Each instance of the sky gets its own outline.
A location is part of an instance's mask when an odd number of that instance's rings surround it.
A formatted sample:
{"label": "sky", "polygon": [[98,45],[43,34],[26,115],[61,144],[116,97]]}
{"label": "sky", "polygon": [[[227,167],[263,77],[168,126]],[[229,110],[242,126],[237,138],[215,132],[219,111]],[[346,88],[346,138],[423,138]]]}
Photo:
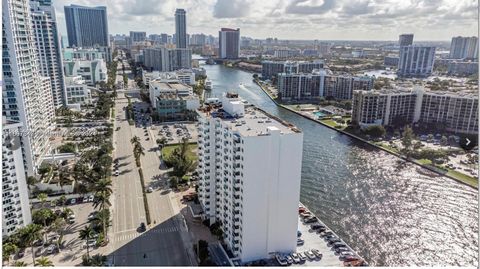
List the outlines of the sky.
{"label": "sky", "polygon": [[262,39],[269,37],[275,37],[279,39],[317,40],[397,40],[400,33],[414,33],[416,41],[433,40],[448,41],[454,36],[478,36],[478,7],[477,0],[53,0],[61,33],[66,36],[66,31],[63,6],[73,4],[91,6],[107,6],[109,29],[110,34],[126,34],[130,31],[145,31],[149,34],[174,33],[174,13],[176,8],[184,8],[187,12],[187,32],[217,35],[220,27],[240,28],[241,35]]}

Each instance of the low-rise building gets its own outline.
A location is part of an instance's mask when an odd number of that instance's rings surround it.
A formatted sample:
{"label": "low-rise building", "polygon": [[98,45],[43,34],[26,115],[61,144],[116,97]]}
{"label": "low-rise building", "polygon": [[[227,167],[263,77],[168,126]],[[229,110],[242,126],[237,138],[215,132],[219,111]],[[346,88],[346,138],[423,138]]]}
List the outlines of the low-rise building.
{"label": "low-rise building", "polygon": [[80,110],[81,105],[91,104],[92,100],[91,91],[81,76],[77,76],[73,77],[65,77],[66,90],[67,106],[68,107],[76,110]]}
{"label": "low-rise building", "polygon": [[156,109],[156,103],[157,97],[163,94],[172,94],[183,97],[188,96],[193,96],[193,91],[192,87],[181,82],[175,79],[170,80],[166,79],[160,79],[158,80],[150,81],[149,85],[149,98],[152,106]]}
{"label": "low-rise building", "polygon": [[189,95],[185,96],[176,94],[168,93],[163,93],[158,96],[156,100],[156,111],[158,115],[160,122],[171,121],[176,121],[193,120],[196,118],[196,114],[195,110],[199,108],[200,106],[199,100],[197,96]]}
{"label": "low-rise building", "polygon": [[296,127],[253,107],[246,107],[236,93],[223,96],[221,108],[204,107],[198,110],[199,118],[199,139],[198,143],[199,159],[198,169],[199,177],[199,200],[204,212],[203,218],[211,224],[218,223],[223,233],[224,241],[235,257],[243,262],[267,258],[274,252],[291,253],[297,249],[298,208],[300,189],[303,135]]}
{"label": "low-rise building", "polygon": [[398,66],[399,58],[400,57],[394,56],[385,56],[384,59],[384,65],[387,66],[396,66],[394,67]]}
{"label": "low-rise building", "polygon": [[94,85],[102,81],[105,82],[107,81],[107,67],[105,61],[102,59],[96,59],[92,60],[64,60],[64,67],[66,76],[81,76],[85,82],[89,85]]}
{"label": "low-rise building", "polygon": [[142,78],[144,85],[148,87],[150,83],[150,81],[157,80],[177,80],[185,84],[190,85],[196,85],[195,74],[192,70],[188,69],[181,69],[183,70],[179,70],[171,72],[161,72],[157,71],[147,72],[142,72]]}
{"label": "low-rise building", "polygon": [[352,121],[363,127],[371,125],[386,125],[384,126],[412,124],[416,123],[421,124],[435,124],[443,126],[446,130],[454,133],[471,134],[478,134],[478,94],[475,92],[458,92],[426,91],[420,86],[416,86],[412,89],[399,88],[386,90],[387,89],[372,91],[354,91],[352,117]]}

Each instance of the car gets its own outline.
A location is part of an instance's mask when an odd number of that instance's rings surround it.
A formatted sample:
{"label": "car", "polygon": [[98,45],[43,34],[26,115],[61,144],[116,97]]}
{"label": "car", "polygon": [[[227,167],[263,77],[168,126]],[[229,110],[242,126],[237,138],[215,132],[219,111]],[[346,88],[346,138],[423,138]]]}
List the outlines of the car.
{"label": "car", "polygon": [[302,252],[298,253],[298,255],[301,261],[305,262],[307,260],[307,256],[303,253]]}
{"label": "car", "polygon": [[70,201],[70,204],[73,204],[71,205],[76,204],[77,200],[74,198],[73,197]]}
{"label": "car", "polygon": [[302,235],[301,231],[297,231],[297,237],[301,237]]}
{"label": "car", "polygon": [[43,245],[44,244],[43,240],[39,239],[39,240],[34,241],[33,246],[38,247]]}
{"label": "car", "polygon": [[146,227],[144,222],[141,223],[139,228],[140,232],[142,232],[146,231]]}
{"label": "car", "polygon": [[359,259],[358,257],[354,256],[348,256],[350,255],[342,257],[343,260],[348,262],[350,261],[354,261]]}
{"label": "car", "polygon": [[315,256],[316,256],[321,259],[323,255],[321,254],[319,250],[315,249],[311,249],[311,250]]}
{"label": "car", "polygon": [[153,188],[152,187],[148,187],[147,190],[148,194],[149,193],[153,192]]}
{"label": "car", "polygon": [[46,253],[48,254],[51,254],[55,252],[56,250],[56,246],[53,244],[49,245],[46,249]]}
{"label": "car", "polygon": [[326,227],[320,224],[314,224],[310,226],[311,229],[315,231],[316,230],[321,230],[319,229],[324,228]]}
{"label": "car", "polygon": [[311,251],[306,251],[304,252],[307,257],[311,260],[317,259],[316,258],[316,257],[314,253],[310,250]]}
{"label": "car", "polygon": [[288,264],[292,264],[294,261],[290,255],[286,255],[285,258],[286,259]]}
{"label": "car", "polygon": [[305,241],[304,240],[299,238],[298,240],[297,238],[297,246],[299,246],[303,245]]}
{"label": "car", "polygon": [[340,252],[340,256],[342,257],[351,256],[355,256],[355,254],[350,251],[342,251],[344,252]]}
{"label": "car", "polygon": [[337,242],[342,242],[341,239],[337,238],[331,238],[326,241],[328,242],[327,245],[331,245]]}
{"label": "car", "polygon": [[88,220],[92,220],[96,216],[98,212],[96,211],[89,213],[88,217],[87,218]]}
{"label": "car", "polygon": [[89,240],[83,244],[83,248],[86,249],[88,245],[89,248],[91,248],[96,246],[96,241],[95,239],[91,239]]}
{"label": "car", "polygon": [[17,256],[17,259],[23,258],[25,254],[25,249],[24,248],[20,249],[17,253],[16,258]]}
{"label": "car", "polygon": [[88,202],[88,197],[86,196],[84,196],[82,202],[84,203]]}
{"label": "car", "polygon": [[300,263],[301,261],[297,253],[294,253],[290,254],[290,255],[295,263]]}
{"label": "car", "polygon": [[75,223],[75,219],[73,218],[74,219],[67,218],[66,222],[69,224],[71,224]]}
{"label": "car", "polygon": [[287,260],[283,257],[277,254],[275,256],[276,261],[282,266],[284,266],[288,265],[288,264]]}
{"label": "car", "polygon": [[90,195],[88,199],[89,202],[93,202],[94,200],[94,195]]}
{"label": "car", "polygon": [[119,171],[118,170],[114,172],[115,177],[116,176],[119,176]]}
{"label": "car", "polygon": [[312,218],[308,218],[303,221],[308,224],[309,223],[313,223],[318,221],[319,220],[315,217],[310,217]]}
{"label": "car", "polygon": [[341,242],[336,242],[331,245],[333,248],[343,247],[347,247],[345,243]]}
{"label": "car", "polygon": [[340,253],[345,251],[349,251],[351,250],[347,247],[338,247],[340,248],[336,248],[335,251],[337,254],[341,254]]}

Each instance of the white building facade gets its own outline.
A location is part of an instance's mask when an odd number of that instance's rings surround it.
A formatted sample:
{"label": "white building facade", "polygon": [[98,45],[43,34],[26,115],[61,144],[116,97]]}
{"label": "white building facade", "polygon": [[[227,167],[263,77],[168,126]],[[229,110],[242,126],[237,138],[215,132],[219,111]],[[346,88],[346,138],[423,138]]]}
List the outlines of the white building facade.
{"label": "white building facade", "polygon": [[50,150],[49,131],[55,128],[53,100],[50,78],[40,76],[40,69],[37,50],[35,43],[29,1],[23,0],[14,1],[2,0],[2,6],[3,54],[2,58],[3,76],[2,92],[3,104],[3,115],[9,120],[22,123],[22,128],[27,131],[25,135],[21,137],[22,143],[22,151],[25,162],[25,170],[28,175],[34,175],[43,158]]}
{"label": "white building facade", "polygon": [[65,81],[66,85],[66,94],[67,106],[74,109],[79,110],[82,104],[83,105],[91,104],[92,102],[91,90],[90,90],[81,76],[74,77],[66,77]]}
{"label": "white building facade", "polygon": [[39,57],[40,71],[41,75],[50,78],[52,90],[53,102],[56,109],[66,104],[64,94],[65,90],[64,77],[64,73],[62,65],[62,57],[60,41],[60,37],[58,31],[54,7],[48,2],[34,1],[30,1],[32,12],[32,24],[34,28],[35,37],[35,41]]}
{"label": "white building facade", "polygon": [[64,62],[65,76],[81,76],[85,82],[89,85],[94,85],[102,81],[105,82],[107,81],[107,67],[105,61],[102,59],[97,59],[93,60],[65,60]]}
{"label": "white building facade", "polygon": [[199,177],[199,199],[204,211],[204,218],[213,223],[219,223],[223,233],[224,240],[235,256],[243,262],[269,257],[270,252],[295,252],[298,223],[298,208],[300,189],[303,135],[299,130],[289,124],[273,118],[262,111],[252,107],[245,108],[243,102],[236,96],[231,94],[223,97],[221,110],[199,109],[199,163],[198,167]]}
{"label": "white building facade", "polygon": [[189,96],[193,95],[193,88],[175,79],[159,79],[149,82],[149,97],[152,107],[156,109],[156,101],[157,97],[163,94],[172,94],[180,96]]}
{"label": "white building facade", "polygon": [[397,74],[402,77],[426,77],[430,76],[433,70],[434,63],[435,57],[435,53],[436,47],[426,46],[409,45],[400,47],[399,57],[398,68]]}
{"label": "white building facade", "polygon": [[3,118],[2,127],[3,127],[2,160],[2,211],[3,215],[2,220],[2,236],[7,236],[11,234],[17,229],[31,223],[31,216],[28,192],[28,187],[24,167],[24,160],[20,143],[20,139],[19,135],[22,130],[22,123],[11,122]]}

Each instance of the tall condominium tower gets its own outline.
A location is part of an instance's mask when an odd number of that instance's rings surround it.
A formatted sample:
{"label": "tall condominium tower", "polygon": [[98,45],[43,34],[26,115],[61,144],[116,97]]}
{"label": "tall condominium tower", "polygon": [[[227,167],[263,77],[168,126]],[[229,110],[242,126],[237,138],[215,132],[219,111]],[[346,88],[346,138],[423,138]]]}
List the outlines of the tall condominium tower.
{"label": "tall condominium tower", "polygon": [[40,76],[40,72],[37,49],[35,43],[29,0],[3,0],[2,12],[3,52],[2,56],[3,76],[2,94],[3,102],[3,115],[9,120],[22,123],[22,129],[26,131],[20,136],[26,171],[28,175],[33,175],[40,164],[43,157],[50,150],[49,131],[55,127],[53,102],[50,78]]}
{"label": "tall condominium tower", "polygon": [[463,37],[459,36],[457,37],[453,37],[451,42],[450,53],[449,57],[453,59],[478,59],[478,48],[479,50],[478,38],[474,36],[470,37]]}
{"label": "tall condominium tower", "polygon": [[186,20],[186,11],[183,9],[176,9],[175,14],[175,35],[176,43],[175,43],[177,48],[187,48],[187,41]]}
{"label": "tall condominium tower", "polygon": [[234,256],[244,262],[265,258],[272,252],[290,253],[296,249],[296,240],[298,224],[298,209],[300,190],[303,134],[292,125],[273,117],[254,107],[245,107],[241,99],[235,94],[228,94],[222,98],[222,109],[206,107],[199,109],[199,163],[198,167],[199,177],[199,199],[204,211],[204,218],[209,220],[210,224],[219,223],[223,232],[224,240]]}
{"label": "tall condominium tower", "polygon": [[399,36],[399,45],[400,47],[412,45],[413,44],[413,40],[414,36],[413,34],[402,34],[400,35]]}
{"label": "tall condominium tower", "polygon": [[2,197],[3,203],[2,210],[3,214],[2,221],[2,236],[6,236],[11,234],[18,228],[28,225],[31,221],[31,216],[26,177],[24,167],[24,159],[22,154],[22,150],[20,146],[20,139],[18,135],[21,131],[21,123],[9,121],[3,118],[2,123],[3,140],[2,147]]}
{"label": "tall condominium tower", "polygon": [[107,15],[107,10],[105,6],[93,7],[88,7],[76,5],[64,6],[69,46],[83,47],[104,46],[109,46],[109,37]]}
{"label": "tall condominium tower", "polygon": [[130,31],[130,40],[133,44],[133,42],[138,42],[145,41],[146,39],[146,32],[134,31]]}
{"label": "tall condominium tower", "polygon": [[221,28],[219,32],[219,57],[225,59],[236,59],[239,57],[240,49],[240,29]]}
{"label": "tall condominium tower", "polygon": [[62,57],[60,39],[58,31],[54,7],[47,1],[37,0],[39,1],[30,1],[32,16],[32,22],[34,27],[35,41],[39,57],[40,69],[41,76],[49,77],[51,82],[53,101],[55,108],[61,107],[66,104],[65,91],[64,74],[62,66]]}
{"label": "tall condominium tower", "polygon": [[400,47],[399,61],[397,74],[402,77],[428,77],[432,73],[434,62],[435,56],[435,52],[436,48],[429,46],[421,46],[412,45]]}

